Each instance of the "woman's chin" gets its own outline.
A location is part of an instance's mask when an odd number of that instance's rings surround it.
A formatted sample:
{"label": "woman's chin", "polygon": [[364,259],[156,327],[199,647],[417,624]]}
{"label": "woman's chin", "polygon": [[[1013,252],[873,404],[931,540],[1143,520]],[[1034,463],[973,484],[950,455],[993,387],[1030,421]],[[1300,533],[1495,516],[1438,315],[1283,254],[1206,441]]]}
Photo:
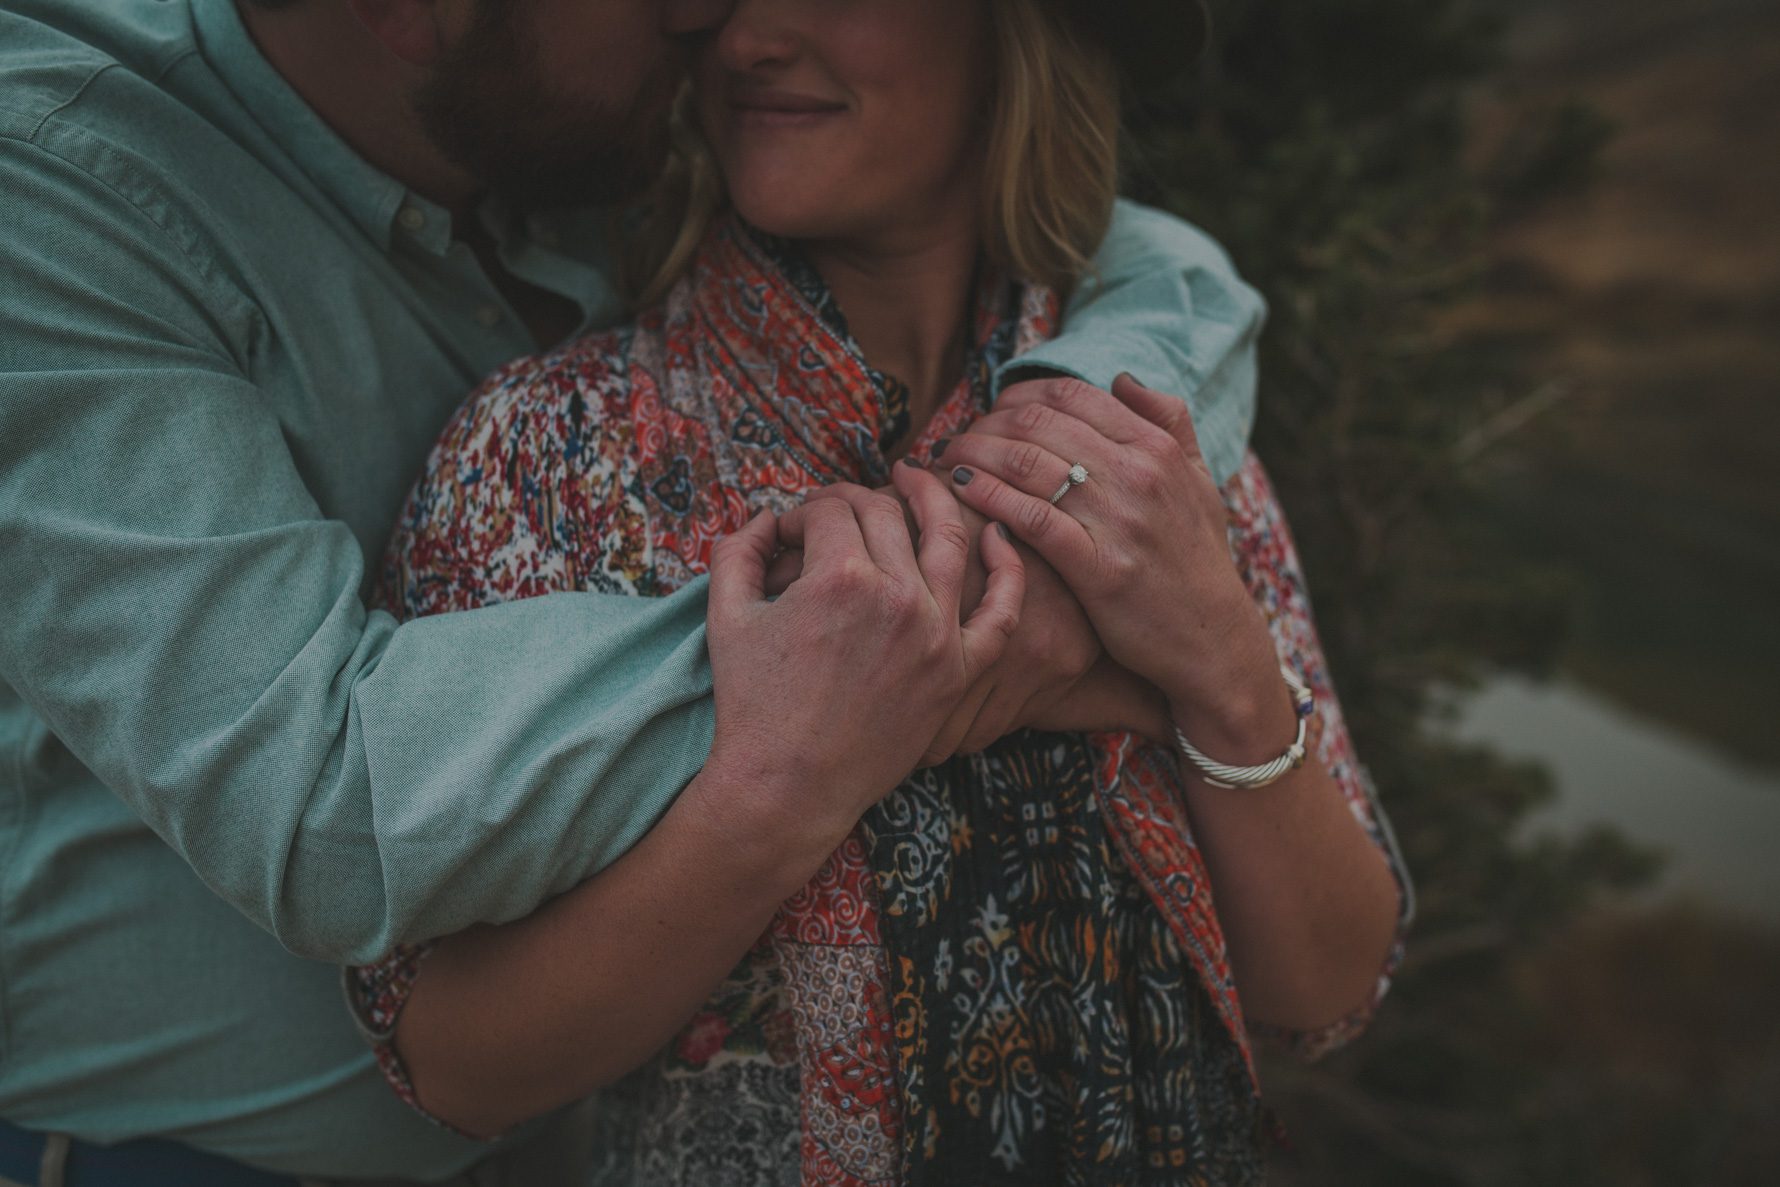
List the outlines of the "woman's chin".
{"label": "woman's chin", "polygon": [[833,211],[816,209],[808,202],[786,202],[783,195],[752,200],[746,195],[731,194],[731,200],[736,212],[745,222],[766,234],[789,240],[801,240],[837,237],[841,229],[841,220],[835,219]]}

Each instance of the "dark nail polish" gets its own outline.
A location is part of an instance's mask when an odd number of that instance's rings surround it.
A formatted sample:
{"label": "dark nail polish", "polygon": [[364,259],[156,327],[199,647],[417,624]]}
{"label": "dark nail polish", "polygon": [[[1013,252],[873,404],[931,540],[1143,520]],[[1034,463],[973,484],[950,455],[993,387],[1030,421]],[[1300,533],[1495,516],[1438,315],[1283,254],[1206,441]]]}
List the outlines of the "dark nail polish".
{"label": "dark nail polish", "polygon": [[938,440],[931,451],[931,457],[936,460],[942,456],[950,442],[951,438],[947,437]]}
{"label": "dark nail polish", "polygon": [[996,526],[998,532],[1005,541],[1012,543],[1013,539],[1011,532],[1005,524],[998,523]]}
{"label": "dark nail polish", "polygon": [[924,469],[924,463],[911,456],[906,456],[901,459],[902,464],[915,469]]}
{"label": "dark nail polish", "polygon": [[964,467],[958,467],[953,470],[952,475],[953,480],[959,485],[967,485],[971,480],[974,475],[971,469]]}

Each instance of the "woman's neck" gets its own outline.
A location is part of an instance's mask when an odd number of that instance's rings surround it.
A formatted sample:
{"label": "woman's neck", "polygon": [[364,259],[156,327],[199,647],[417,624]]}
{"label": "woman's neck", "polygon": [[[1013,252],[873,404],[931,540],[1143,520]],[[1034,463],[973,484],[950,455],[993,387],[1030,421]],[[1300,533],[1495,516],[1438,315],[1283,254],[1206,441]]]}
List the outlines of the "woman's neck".
{"label": "woman's neck", "polygon": [[813,242],[804,245],[809,259],[822,276],[846,318],[849,329],[869,364],[908,385],[910,429],[902,444],[912,442],[960,380],[969,343],[973,281],[981,244],[972,220],[960,219],[928,225],[919,232],[871,241]]}

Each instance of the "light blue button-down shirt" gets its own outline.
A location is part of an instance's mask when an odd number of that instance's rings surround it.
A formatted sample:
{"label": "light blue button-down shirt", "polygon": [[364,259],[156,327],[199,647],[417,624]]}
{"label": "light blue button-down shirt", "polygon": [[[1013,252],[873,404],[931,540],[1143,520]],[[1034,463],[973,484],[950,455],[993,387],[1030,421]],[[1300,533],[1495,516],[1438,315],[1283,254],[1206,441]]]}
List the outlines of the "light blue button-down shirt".
{"label": "light blue button-down shirt", "polygon": [[[659,601],[566,594],[403,625],[362,605],[370,569],[433,436],[477,378],[534,343],[438,207],[360,159],[259,56],[230,0],[0,0],[0,861],[0,1117],[98,1140],[164,1135],[270,1167],[317,1175],[447,1175],[486,1151],[420,1121],[382,1086],[343,1009],[333,966],[482,920],[508,920],[609,863],[646,831],[705,758],[712,728],[701,585]],[[1215,469],[1232,470],[1249,426],[1260,303],[1209,239],[1157,214],[1121,206],[1096,282],[1076,299],[1070,327],[1037,361],[1105,385],[1119,369],[1190,396]],[[577,301],[590,328],[617,316],[592,212],[532,220],[490,205],[480,213],[514,274]]]}

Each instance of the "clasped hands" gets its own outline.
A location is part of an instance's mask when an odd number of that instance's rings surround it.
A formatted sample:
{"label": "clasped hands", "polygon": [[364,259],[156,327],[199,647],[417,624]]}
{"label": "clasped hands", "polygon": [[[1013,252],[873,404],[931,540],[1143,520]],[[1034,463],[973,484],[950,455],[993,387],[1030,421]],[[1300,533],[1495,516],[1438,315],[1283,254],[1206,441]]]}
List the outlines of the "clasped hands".
{"label": "clasped hands", "polygon": [[[763,515],[722,547],[713,562],[711,649],[717,684],[719,749],[732,751],[741,721],[760,738],[802,738],[801,769],[874,783],[867,804],[913,768],[975,750],[1020,727],[1081,730],[1128,728],[1165,740],[1171,723],[1211,696],[1277,681],[1270,640],[1229,558],[1222,500],[1202,460],[1184,403],[1121,377],[1110,394],[1073,380],[1045,379],[1011,385],[994,410],[948,444],[929,472],[901,462],[887,492],[837,484],[777,520]],[[1048,499],[1074,462],[1086,466],[1091,478],[1054,506]],[[785,628],[771,646],[750,646],[740,628],[749,623],[765,645],[769,614]],[[860,745],[834,744],[836,735],[863,735]],[[755,691],[753,707],[734,691],[738,683]]]}

